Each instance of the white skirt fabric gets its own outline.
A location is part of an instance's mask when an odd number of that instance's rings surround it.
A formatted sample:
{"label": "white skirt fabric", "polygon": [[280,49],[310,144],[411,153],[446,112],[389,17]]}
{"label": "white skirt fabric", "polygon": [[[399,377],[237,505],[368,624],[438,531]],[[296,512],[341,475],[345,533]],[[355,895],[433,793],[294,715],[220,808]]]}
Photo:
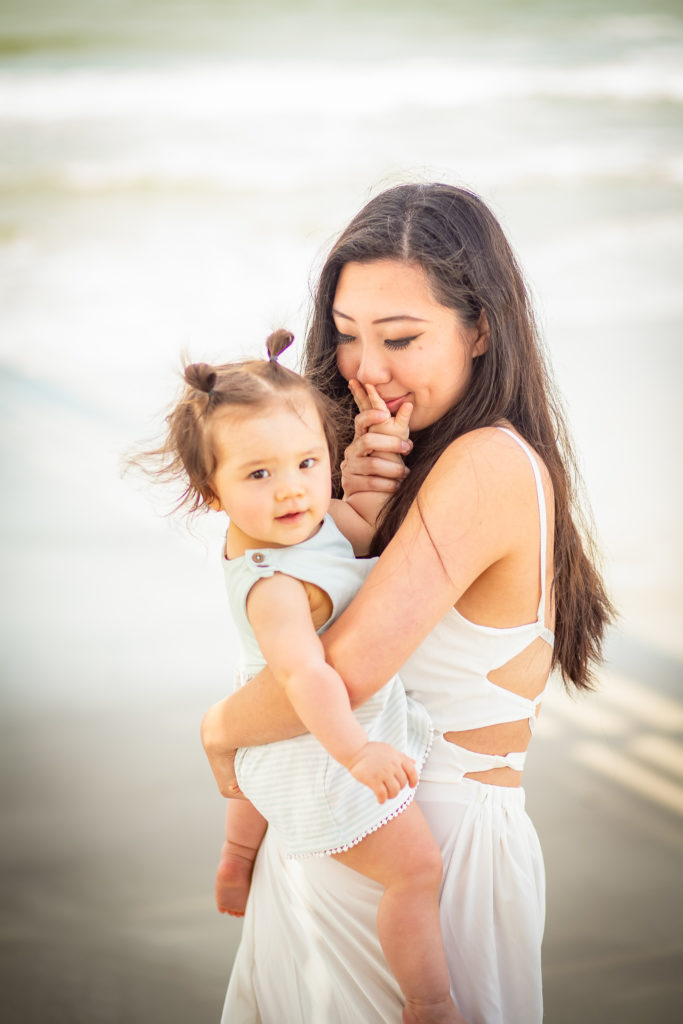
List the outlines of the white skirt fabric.
{"label": "white skirt fabric", "polygon": [[[401,1024],[402,997],[384,959],[376,934],[376,912],[382,888],[332,859],[298,860],[288,859],[275,833],[267,834],[257,858],[241,942],[230,979],[221,1024]],[[524,809],[524,791],[519,788],[495,787],[465,778],[456,783],[421,782],[416,793],[418,802],[440,846],[444,863],[440,918],[455,1002],[469,1024],[541,1024],[542,1014],[540,949],[545,915],[545,877],[539,839]]]}
{"label": "white skirt fabric", "polygon": [[541,970],[541,947],[545,917],[545,873],[541,849],[536,831],[524,808],[525,796],[522,788],[499,787],[464,779],[456,786],[424,782],[418,795],[418,802],[441,849],[444,866],[440,903],[442,932],[454,998],[461,1014],[469,1024],[541,1024],[543,1017]]}
{"label": "white skirt fabric", "polygon": [[382,888],[331,858],[290,859],[275,830],[268,830],[257,857],[240,945],[234,964],[221,1021],[230,1024],[401,1024],[402,1001],[400,991],[386,964],[376,934],[376,914]]}

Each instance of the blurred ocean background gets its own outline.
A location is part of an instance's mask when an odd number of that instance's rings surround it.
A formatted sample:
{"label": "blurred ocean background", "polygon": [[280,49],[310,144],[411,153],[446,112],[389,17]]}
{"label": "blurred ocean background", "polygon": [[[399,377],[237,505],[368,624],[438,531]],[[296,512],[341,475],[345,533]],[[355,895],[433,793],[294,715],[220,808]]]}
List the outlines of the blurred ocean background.
{"label": "blurred ocean background", "polygon": [[[202,710],[227,691],[232,655],[216,547],[221,527],[204,520],[193,532],[159,516],[145,486],[120,474],[120,459],[136,442],[154,437],[175,390],[181,351],[208,360],[260,353],[269,330],[284,324],[304,338],[310,284],[333,237],[372,194],[396,182],[418,179],[460,183],[480,193],[498,214],[526,271],[574,433],[620,622],[609,643],[616,668],[646,689],[656,679],[664,700],[679,700],[683,651],[681,386],[683,309],[683,4],[661,0],[483,0],[479,3],[391,0],[3,0],[0,13],[0,432],[3,484],[0,526],[4,589],[2,621],[3,889],[8,911],[2,933],[8,1021],[214,1021],[239,926],[212,916],[211,882],[222,812],[197,740]],[[563,963],[570,930],[549,907],[550,1020],[630,1020],[623,1006],[590,1018]],[[667,851],[681,847],[677,798],[664,810]],[[544,844],[543,778],[532,774],[529,793]],[[600,947],[608,961],[624,949],[623,928]],[[681,967],[681,927],[665,948]],[[563,759],[561,736],[551,758]]]}

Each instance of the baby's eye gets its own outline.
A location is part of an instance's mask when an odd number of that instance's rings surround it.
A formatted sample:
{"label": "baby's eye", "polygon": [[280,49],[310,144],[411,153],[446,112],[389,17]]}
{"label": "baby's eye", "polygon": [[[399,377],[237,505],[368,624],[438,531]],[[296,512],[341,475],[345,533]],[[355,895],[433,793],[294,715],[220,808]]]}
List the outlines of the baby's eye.
{"label": "baby's eye", "polygon": [[300,469],[308,469],[313,467],[316,463],[316,458],[310,457],[303,460],[300,464]]}
{"label": "baby's eye", "polygon": [[408,347],[408,345],[418,337],[419,335],[402,338],[392,339],[385,339],[384,344],[391,349],[402,349]]}
{"label": "baby's eye", "polygon": [[257,469],[249,474],[249,479],[266,479],[270,475],[268,469]]}

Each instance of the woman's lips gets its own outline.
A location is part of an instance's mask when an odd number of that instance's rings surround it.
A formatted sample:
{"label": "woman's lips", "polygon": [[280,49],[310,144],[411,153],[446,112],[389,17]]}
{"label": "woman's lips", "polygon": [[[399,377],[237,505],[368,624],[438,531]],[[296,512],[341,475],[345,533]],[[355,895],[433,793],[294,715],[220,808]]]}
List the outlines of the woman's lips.
{"label": "woman's lips", "polygon": [[394,415],[402,405],[410,399],[409,394],[405,394],[396,398],[388,399],[383,399],[389,411]]}

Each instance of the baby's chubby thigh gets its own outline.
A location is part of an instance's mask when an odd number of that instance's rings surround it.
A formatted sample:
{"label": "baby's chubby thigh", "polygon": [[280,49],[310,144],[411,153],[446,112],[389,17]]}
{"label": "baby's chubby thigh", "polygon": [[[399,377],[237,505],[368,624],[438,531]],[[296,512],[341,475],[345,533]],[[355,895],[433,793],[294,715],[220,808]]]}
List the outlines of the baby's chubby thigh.
{"label": "baby's chubby thigh", "polygon": [[368,878],[386,887],[409,884],[411,888],[422,888],[438,892],[442,875],[442,862],[440,850],[419,807],[413,801],[399,814],[368,835],[359,843],[348,850],[334,855],[335,859]]}

